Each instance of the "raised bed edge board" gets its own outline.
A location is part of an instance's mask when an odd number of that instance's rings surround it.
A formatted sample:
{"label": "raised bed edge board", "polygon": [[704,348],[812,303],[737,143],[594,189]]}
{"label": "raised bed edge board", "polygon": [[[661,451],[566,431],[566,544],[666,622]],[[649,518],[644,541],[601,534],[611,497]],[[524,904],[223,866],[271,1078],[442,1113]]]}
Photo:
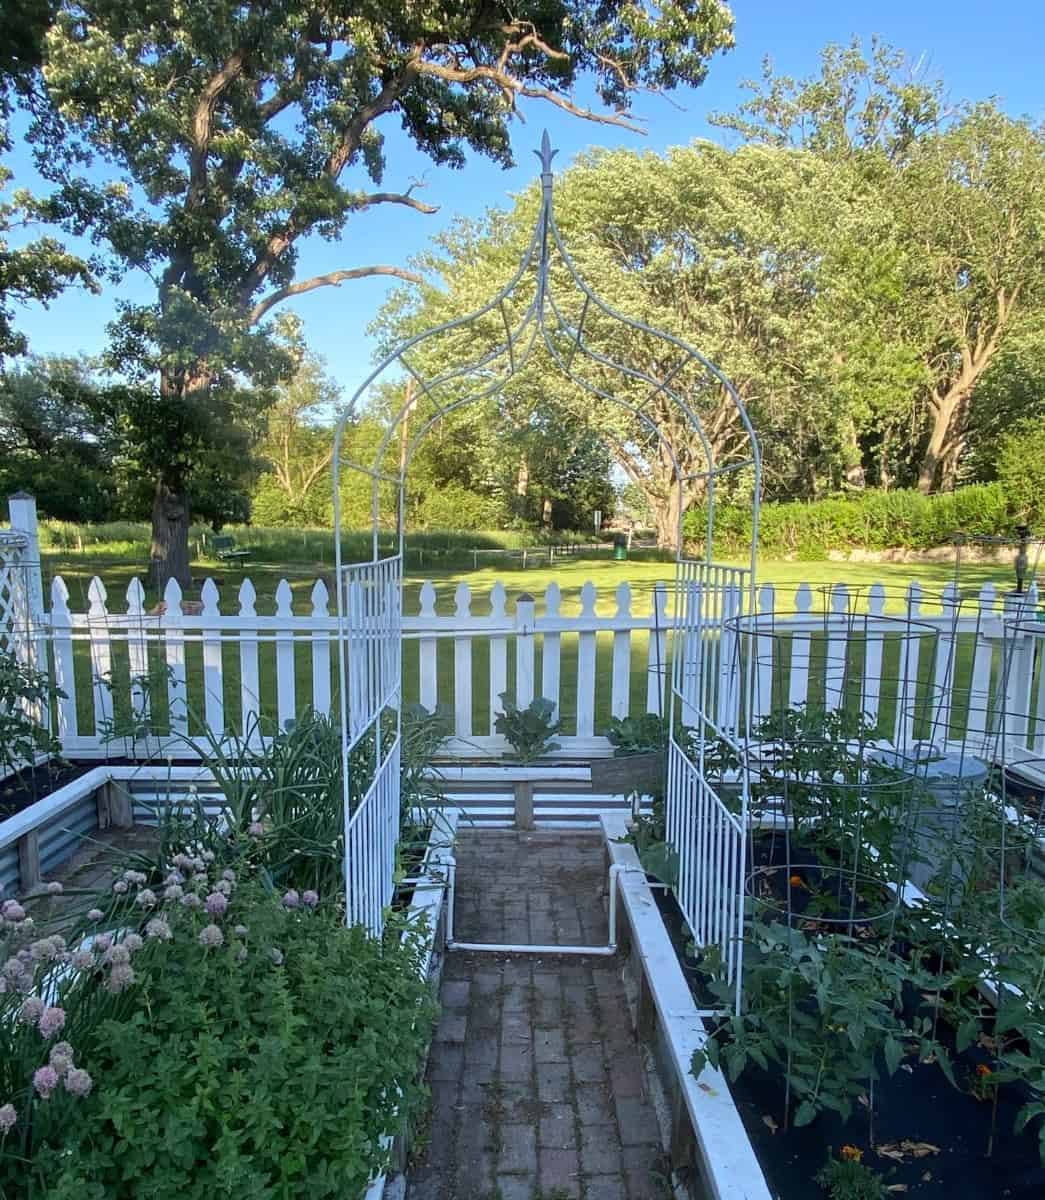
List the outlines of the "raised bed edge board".
{"label": "raised bed edge board", "polygon": [[[456,835],[457,813],[433,810],[433,823],[418,879],[427,883],[417,885],[409,907],[411,926],[420,921],[426,921],[426,943],[423,958],[423,973],[437,994],[442,967],[442,947],[445,931],[445,910],[447,866],[453,854],[453,842]],[[403,1189],[398,1184],[402,1174],[401,1169],[393,1174],[385,1173],[375,1178],[364,1193],[362,1200],[383,1200],[386,1195],[402,1195]],[[395,1154],[400,1164],[404,1164],[408,1147],[404,1138],[399,1138]],[[398,1140],[386,1137],[382,1141],[382,1147],[389,1150]]]}
{"label": "raised bed edge board", "polygon": [[624,872],[619,878],[620,898],[632,941],[632,957],[640,967],[652,1017],[656,1022],[673,1067],[674,1079],[663,1081],[676,1106],[683,1107],[692,1132],[697,1181],[703,1191],[694,1193],[696,1200],[773,1200],[723,1074],[706,1066],[699,1084],[690,1071],[693,1053],[706,1044],[707,1034],[633,845],[617,840],[627,835],[627,821],[623,814],[607,814],[600,818],[610,862],[640,869]]}

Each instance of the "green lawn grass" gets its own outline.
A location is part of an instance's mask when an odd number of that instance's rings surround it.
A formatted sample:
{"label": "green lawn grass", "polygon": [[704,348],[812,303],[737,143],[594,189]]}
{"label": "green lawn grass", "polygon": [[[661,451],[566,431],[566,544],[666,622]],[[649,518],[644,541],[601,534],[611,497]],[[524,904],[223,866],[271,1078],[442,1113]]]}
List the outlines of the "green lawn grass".
{"label": "green lawn grass", "polygon": [[[632,613],[648,615],[655,583],[664,581],[670,589],[674,576],[674,564],[642,554],[622,563],[605,557],[565,559],[550,569],[546,564],[525,570],[504,562],[474,570],[410,570],[405,580],[404,613],[418,613],[420,585],[429,578],[436,589],[436,611],[444,615],[454,612],[456,587],[463,581],[472,589],[472,613],[488,613],[490,588],[500,580],[507,588],[509,613],[522,591],[534,595],[542,612],[544,588],[554,580],[562,591],[561,611],[567,615],[580,612],[580,589],[590,580],[598,590],[597,612],[608,616],[616,610],[615,591],[623,581],[632,585]],[[902,611],[904,589],[915,578],[928,590],[927,612],[934,608],[930,598],[954,578],[954,567],[946,563],[891,564],[768,561],[759,564],[759,581],[777,586],[777,608],[791,610],[796,586],[805,582],[816,588],[840,582],[865,592],[876,581],[887,586],[887,611]],[[256,589],[258,613],[273,613],[275,586],[285,577],[292,587],[294,612],[305,615],[311,611],[310,591],[318,575],[330,582],[329,564],[279,561],[260,557],[234,566],[199,558],[193,565],[194,584],[185,599],[197,599],[202,581],[211,575],[220,586],[222,612],[237,613],[239,584],[248,576]],[[107,589],[110,611],[125,611],[125,591],[132,577],[142,574],[144,565],[133,554],[101,556],[63,550],[44,553],[45,587],[57,573],[65,579],[73,612],[87,609],[89,580],[98,574]],[[473,648],[473,733],[479,735],[489,732],[488,644],[477,638]],[[575,731],[577,637],[565,635],[561,647],[561,707],[566,735]],[[612,635],[599,635],[597,649],[596,729],[604,728],[610,717],[609,677]],[[238,648],[228,643],[223,652],[226,720],[235,729],[241,722]],[[78,719],[82,733],[93,729],[89,648],[81,642],[76,649]],[[646,698],[647,639],[640,631],[632,637],[632,711],[643,711]],[[960,577],[961,589],[976,590],[989,580],[1002,590],[1011,584],[1012,570],[1002,566],[963,566]],[[271,726],[276,714],[274,645],[261,643],[262,713]],[[196,681],[202,677],[200,646],[189,643],[186,653],[190,688],[190,730],[198,732],[202,698]],[[437,643],[439,703],[453,705],[453,643],[445,639]],[[313,690],[310,648],[301,643],[294,654],[298,707],[308,704]],[[418,699],[418,643],[407,642],[404,653],[404,694],[407,701]],[[126,649],[117,646],[114,652],[114,680],[127,680]],[[158,723],[165,724],[165,707],[160,686],[155,707]],[[514,644],[508,643],[509,688],[514,686]],[[822,610],[824,597],[814,592],[814,611]],[[541,647],[537,645],[537,675],[540,679]],[[157,597],[147,593],[147,607],[156,603]],[[127,688],[117,683],[117,696]]]}

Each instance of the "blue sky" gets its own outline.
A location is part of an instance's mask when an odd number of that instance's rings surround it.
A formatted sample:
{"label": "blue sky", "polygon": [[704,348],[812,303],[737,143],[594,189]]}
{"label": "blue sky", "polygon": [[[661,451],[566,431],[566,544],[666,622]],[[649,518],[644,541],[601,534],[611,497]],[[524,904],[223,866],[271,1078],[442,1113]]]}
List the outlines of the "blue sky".
{"label": "blue sky", "polygon": [[[298,276],[371,263],[403,264],[456,215],[477,215],[491,205],[505,204],[539,169],[531,153],[546,126],[560,152],[555,165],[561,169],[581,150],[594,145],[661,149],[699,137],[720,137],[705,121],[709,112],[733,108],[742,97],[738,81],[758,75],[763,55],[770,54],[778,71],[798,76],[814,73],[822,45],[878,34],[916,59],[924,55],[930,73],[943,77],[952,100],[996,97],[1008,112],[1045,121],[1045,91],[1041,84],[1041,61],[1045,43],[1045,9],[1034,0],[1009,0],[984,6],[981,0],[848,0],[736,0],[736,50],[713,60],[705,85],[667,98],[643,96],[635,112],[645,119],[646,137],[580,121],[544,104],[532,103],[525,110],[526,124],[516,123],[512,138],[518,165],[507,172],[476,157],[461,171],[435,167],[409,144],[393,122],[381,126],[387,138],[385,189],[400,190],[419,177],[426,181],[420,196],[440,209],[433,217],[390,205],[355,218],[340,245],[317,241],[303,247]],[[372,348],[365,330],[391,284],[375,278],[322,289],[298,299],[292,307],[303,317],[308,344],[325,358],[329,372],[349,395],[370,369]],[[120,296],[142,300],[152,294],[148,280],[128,278],[97,297],[70,291],[45,310],[37,305],[23,310],[18,317],[35,353],[97,353],[105,346],[107,326]],[[28,155],[18,147],[9,162],[15,172],[14,186],[33,184]]]}

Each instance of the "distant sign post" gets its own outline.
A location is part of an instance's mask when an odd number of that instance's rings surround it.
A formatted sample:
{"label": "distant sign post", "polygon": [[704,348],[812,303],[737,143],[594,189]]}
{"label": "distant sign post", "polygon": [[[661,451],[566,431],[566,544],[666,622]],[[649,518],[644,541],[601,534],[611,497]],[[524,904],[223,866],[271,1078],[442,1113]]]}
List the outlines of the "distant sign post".
{"label": "distant sign post", "polygon": [[594,526],[596,533],[601,529],[602,519],[602,511],[598,509],[594,511]]}

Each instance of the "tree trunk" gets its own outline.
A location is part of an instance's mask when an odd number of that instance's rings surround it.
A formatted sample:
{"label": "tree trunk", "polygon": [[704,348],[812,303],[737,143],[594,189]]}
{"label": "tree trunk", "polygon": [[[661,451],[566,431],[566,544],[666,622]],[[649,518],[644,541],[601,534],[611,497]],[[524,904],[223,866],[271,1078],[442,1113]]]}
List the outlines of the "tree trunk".
{"label": "tree trunk", "polygon": [[933,425],[923,458],[919,474],[918,489],[924,494],[929,494],[935,487],[940,464],[952,446],[952,440],[956,432],[953,428],[955,414],[958,407],[959,394],[956,388],[952,388],[945,396],[935,398],[932,406],[933,416]]}
{"label": "tree trunk", "polygon": [[175,578],[184,591],[191,585],[188,540],[190,517],[189,497],[183,482],[173,474],[163,473],[157,481],[152,512],[152,536],[150,556],[150,572],[152,583],[161,596],[170,578]]}
{"label": "tree trunk", "polygon": [[654,514],[658,548],[675,551],[678,545],[680,509],[680,498],[677,486],[671,486],[666,496],[654,496],[647,494]]}

